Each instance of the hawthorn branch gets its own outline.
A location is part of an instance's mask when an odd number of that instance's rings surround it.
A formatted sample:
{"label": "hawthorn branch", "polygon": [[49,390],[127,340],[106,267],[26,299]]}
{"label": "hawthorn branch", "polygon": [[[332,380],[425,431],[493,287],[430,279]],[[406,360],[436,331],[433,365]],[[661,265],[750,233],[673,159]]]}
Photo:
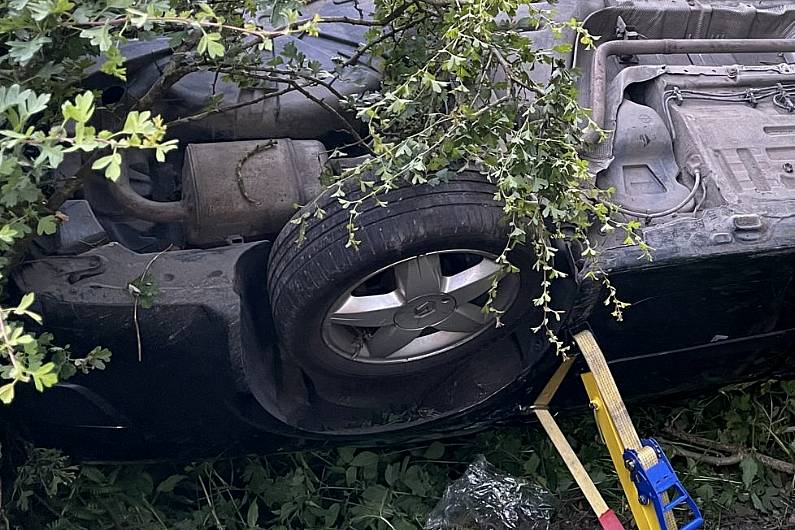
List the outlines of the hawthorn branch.
{"label": "hawthorn branch", "polygon": [[196,66],[186,62],[190,57],[191,52],[199,38],[198,33],[190,36],[181,43],[174,52],[160,77],[135,104],[136,110],[150,110],[158,100],[162,98],[170,88],[186,75],[196,70]]}
{"label": "hawthorn branch", "polygon": [[317,20],[309,19],[303,19],[276,29],[275,31],[283,31],[292,28],[299,28],[313,22],[322,23],[341,23],[355,25],[376,27],[374,26],[387,26],[405,13],[416,2],[408,2],[395,9],[386,17],[382,20],[349,17],[345,16],[339,16],[321,17]]}
{"label": "hawthorn branch", "polygon": [[358,48],[355,53],[339,66],[343,69],[357,64],[361,57],[371,49],[382,42],[399,34],[428,20],[429,16],[424,16],[415,21],[382,33],[378,38],[374,39]]}
{"label": "hawthorn branch", "polygon": [[[192,18],[159,16],[148,16],[145,22],[156,24],[189,27],[194,27],[198,26],[202,28],[220,30],[225,30],[246,35],[257,38],[260,41],[272,40],[286,34],[293,28],[298,28],[299,24],[297,23],[287,26],[282,29],[272,30],[265,30],[257,28],[250,28],[205,20],[197,20]],[[113,19],[89,21],[87,22],[69,24],[68,27],[78,29],[88,27],[98,27],[109,26],[113,27],[124,26],[130,23],[132,17],[128,16],[121,16]],[[304,22],[312,22],[310,19]]]}
{"label": "hawthorn branch", "polygon": [[[318,77],[296,70],[284,70],[272,67],[256,66],[232,66],[219,68],[219,71],[224,73],[241,75],[241,71],[246,72],[254,72],[254,74],[244,73],[245,76],[272,81],[279,83],[286,83],[290,77],[296,77],[308,81],[307,86],[317,85],[325,88],[333,95],[340,100],[344,100],[347,97],[341,93],[330,83]],[[269,77],[257,76],[257,72],[276,75],[286,77]]]}
{"label": "hawthorn branch", "polygon": [[257,104],[265,100],[280,96],[295,90],[292,86],[284,89],[267,93],[259,97],[253,99],[230,105],[204,111],[191,115],[175,119],[166,123],[166,127],[173,127],[200,120],[214,114],[232,111],[252,105]]}
{"label": "hawthorn branch", "polygon": [[529,85],[517,77],[514,72],[512,65],[510,65],[504,56],[495,46],[491,46],[490,49],[491,55],[495,58],[502,68],[509,83],[515,84],[533,93],[538,96],[543,96],[544,94],[542,89],[536,86]]}
{"label": "hawthorn branch", "polygon": [[319,98],[313,95],[300,84],[295,81],[287,80],[294,88],[308,99],[314,102],[324,109],[336,116],[345,127],[354,139],[356,143],[362,146],[372,154],[373,152],[350,121],[345,117],[336,109],[327,103],[323,98]]}
{"label": "hawthorn branch", "polygon": [[[280,84],[286,84],[289,88],[285,91],[294,90],[300,93],[309,100],[315,103],[328,112],[332,114],[341,122],[345,129],[354,139],[354,145],[361,145],[370,152],[370,149],[353,124],[335,108],[322,98],[316,96],[306,89],[313,85],[320,85],[327,89],[340,100],[345,99],[343,95],[328,83],[315,77],[295,72],[297,76],[309,81],[307,85],[301,83],[296,80],[289,77],[282,77],[267,75],[260,75],[252,73],[245,74],[250,78],[273,82]],[[294,72],[284,72],[277,69],[271,69],[264,67],[256,67],[248,70],[253,71],[260,70],[264,72],[271,70],[290,75]],[[222,111],[233,110],[245,104],[238,104],[217,110]],[[271,97],[277,93],[275,92],[268,95]],[[252,102],[244,102],[248,105]],[[173,125],[173,122],[166,125]]]}
{"label": "hawthorn branch", "polygon": [[[175,16],[145,16],[146,23],[187,27],[200,27],[204,29],[223,30],[253,37],[262,42],[284,36],[294,32],[299,32],[314,24],[344,24],[364,26],[383,26],[389,24],[403,14],[413,3],[409,2],[394,10],[385,18],[381,20],[343,16],[332,16],[300,19],[288,24],[269,30],[256,27],[246,27],[209,20],[198,20],[194,18]],[[63,26],[76,29],[91,27],[101,27],[108,26],[113,27],[126,26],[131,23],[132,15],[130,14],[110,19],[89,21],[76,23],[71,22]]]}

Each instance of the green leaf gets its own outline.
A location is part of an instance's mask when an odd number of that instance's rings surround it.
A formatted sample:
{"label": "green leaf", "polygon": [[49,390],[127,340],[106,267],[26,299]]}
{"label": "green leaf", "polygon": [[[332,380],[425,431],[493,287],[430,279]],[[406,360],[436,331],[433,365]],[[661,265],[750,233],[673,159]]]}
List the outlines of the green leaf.
{"label": "green leaf", "polygon": [[47,44],[52,42],[51,38],[40,35],[29,41],[10,40],[4,44],[9,48],[8,56],[15,62],[24,66]]}
{"label": "green leaf", "polygon": [[103,170],[106,177],[114,182],[121,174],[121,168],[122,158],[120,153],[115,152],[110,155],[100,158],[92,164],[92,169],[99,170]]}
{"label": "green leaf", "polygon": [[45,94],[37,95],[30,91],[27,96],[18,103],[20,110],[20,115],[26,118],[42,112],[46,109],[51,97],[50,94]]}
{"label": "green leaf", "polygon": [[423,472],[422,468],[417,465],[411,465],[406,471],[402,478],[403,483],[410,488],[412,492],[412,494],[423,497],[427,494],[431,487],[427,476]]}
{"label": "green leaf", "polygon": [[53,387],[58,381],[58,375],[55,364],[51,362],[45,364],[31,374],[36,388],[39,392],[43,392],[45,388]]}
{"label": "green leaf", "polygon": [[346,485],[351,486],[355,484],[357,477],[357,469],[359,468],[353,467],[348,467],[345,472]]}
{"label": "green leaf", "polygon": [[368,487],[362,494],[362,498],[371,503],[375,505],[383,505],[388,494],[389,490],[383,486],[378,484],[375,484]]}
{"label": "green leaf", "polygon": [[745,458],[740,462],[740,466],[742,470],[742,481],[746,488],[749,488],[758,474],[759,468],[758,464],[754,458],[749,456]]}
{"label": "green leaf", "polygon": [[7,244],[12,244],[16,238],[19,234],[19,231],[11,225],[3,225],[0,229],[0,241],[1,241]]}
{"label": "green leaf", "polygon": [[[196,47],[196,51],[201,55],[208,54],[210,58],[221,57],[224,53],[224,45],[220,43],[221,37],[221,33],[205,33],[199,41],[199,43]],[[220,54],[216,55],[219,45],[221,47]],[[215,45],[215,47],[211,46]]]}
{"label": "green leaf", "polygon": [[330,529],[335,527],[335,524],[338,518],[341,508],[340,503],[333,503],[328,509],[324,517],[325,527]]}
{"label": "green leaf", "polygon": [[762,501],[756,493],[752,493],[751,498],[752,504],[757,511],[763,512],[763,513],[767,511]]}
{"label": "green leaf", "polygon": [[377,465],[379,458],[377,454],[373,452],[369,451],[362,451],[354,457],[350,464],[355,467],[367,467]]}
{"label": "green leaf", "polygon": [[13,312],[18,315],[23,314],[26,310],[30,308],[35,299],[35,294],[31,292],[25,294],[22,298],[20,302],[14,310]]}
{"label": "green leaf", "polygon": [[198,4],[201,13],[209,17],[216,17],[215,13],[211,7],[207,4],[203,2],[202,2]]}
{"label": "green leaf", "polygon": [[388,485],[392,486],[396,483],[400,476],[400,463],[392,463],[387,466],[385,470],[384,478]]}
{"label": "green leaf", "polygon": [[81,31],[80,36],[85,39],[89,39],[91,45],[98,47],[101,52],[105,52],[109,50],[113,44],[108,26],[103,26],[98,28],[84,29]]}
{"label": "green leaf", "polygon": [[11,130],[0,130],[0,134],[7,137],[15,139],[27,139],[28,137],[26,134],[18,132]]}
{"label": "green leaf", "polygon": [[[121,132],[128,134],[137,134],[141,132],[142,124],[147,120],[149,112],[141,113],[137,111],[132,111],[128,113],[128,114]],[[143,116],[144,113],[147,116]]]}
{"label": "green leaf", "polygon": [[704,484],[695,489],[695,494],[699,497],[704,501],[710,501],[714,496],[714,491],[713,487],[709,484]]}
{"label": "green leaf", "polygon": [[16,344],[23,345],[31,344],[35,341],[34,337],[28,334],[24,334],[17,336],[15,339]]}
{"label": "green leaf", "polygon": [[523,469],[526,474],[531,475],[537,473],[541,461],[537,453],[533,452],[523,464]]}
{"label": "green leaf", "polygon": [[205,33],[200,40],[197,47],[198,54],[207,54],[212,59],[221,57],[224,55],[225,51],[224,45],[220,42],[222,38],[221,33]]}
{"label": "green leaf", "polygon": [[187,475],[176,474],[170,476],[165,479],[157,486],[156,491],[162,493],[169,493],[173,492],[176,486],[182,481],[187,478]]}
{"label": "green leaf", "polygon": [[102,72],[126,81],[126,68],[124,68],[124,58],[118,46],[112,46],[107,51],[104,56],[105,61],[101,65],[100,69]]}
{"label": "green leaf", "polygon": [[72,120],[78,123],[86,123],[92,116],[94,112],[94,96],[92,92],[88,91],[76,96],[74,103],[68,101],[62,105],[62,113],[65,120]]}
{"label": "green leaf", "polygon": [[40,218],[38,222],[36,231],[38,235],[50,235],[55,233],[57,229],[57,225],[55,216],[50,215]]}
{"label": "green leaf", "polygon": [[569,43],[562,43],[553,47],[553,51],[558,54],[564,55],[570,53],[572,53],[571,52],[573,48],[571,44]]}
{"label": "green leaf", "polygon": [[60,165],[64,158],[64,148],[59,145],[45,143],[40,146],[40,153],[35,162],[34,163],[35,166],[41,166],[46,160],[48,168],[55,169]]}
{"label": "green leaf", "polygon": [[253,528],[257,527],[259,519],[259,510],[258,503],[256,499],[254,499],[249,506],[247,513],[246,520],[248,526]]}
{"label": "green leaf", "polygon": [[3,385],[0,389],[0,400],[5,404],[9,404],[13,401],[14,397],[14,389],[15,383],[13,382]]}
{"label": "green leaf", "polygon": [[126,10],[129,17],[130,22],[133,26],[137,28],[141,28],[145,26],[149,17],[148,13],[135,9],[130,8]]}

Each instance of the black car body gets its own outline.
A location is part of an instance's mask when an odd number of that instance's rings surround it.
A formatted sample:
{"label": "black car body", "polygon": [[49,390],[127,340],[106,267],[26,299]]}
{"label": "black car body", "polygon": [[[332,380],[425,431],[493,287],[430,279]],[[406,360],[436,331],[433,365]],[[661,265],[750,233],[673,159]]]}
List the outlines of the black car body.
{"label": "black car body", "polygon": [[[106,456],[180,450],[214,451],[232,446],[272,448],[295,440],[390,441],[463,433],[515,416],[530,401],[557,360],[543,338],[532,334],[532,307],[513,318],[509,326],[485,332],[463,353],[416,371],[410,362],[392,364],[381,373],[342,353],[333,366],[313,370],[311,358],[292,354],[325,333],[324,324],[290,308],[309,298],[288,298],[273,267],[286,267],[274,253],[292,253],[297,275],[324,260],[323,269],[343,259],[289,249],[291,204],[311,200],[318,192],[323,153],[336,145],[339,116],[295,93],[173,126],[169,132],[180,140],[180,153],[159,166],[144,158],[128,160],[121,186],[96,180],[64,208],[69,219],[57,236],[39,242],[35,255],[13,278],[20,291],[35,291],[48,328],[75,348],[110,347],[114,357],[105,373],[79,376],[41,394],[24,394],[14,409],[38,440]],[[795,26],[795,4],[781,0],[755,2],[672,0],[660,1],[562,0],[553,7],[560,18],[578,17],[592,34],[602,36],[595,51],[577,47],[569,60],[583,71],[582,102],[611,134],[598,147],[583,148],[600,188],[613,187],[627,214],[644,220],[643,236],[653,249],[653,261],[638,260],[638,250],[609,235],[593,234],[602,251],[599,259],[623,299],[633,304],[618,322],[603,303],[602,286],[584,279],[586,264],[565,246],[558,257],[571,276],[554,284],[554,301],[567,312],[560,333],[587,324],[603,345],[622,391],[635,398],[678,393],[795,369],[795,114],[789,94],[795,91],[795,47],[789,39]],[[86,82],[110,100],[140,96],[154,82],[171,49],[158,41],[132,44],[126,52],[130,81],[123,87],[98,74]],[[328,66],[337,55],[351,56],[363,38],[363,27],[330,24],[319,37],[293,41],[302,52]],[[154,110],[172,120],[193,114],[204,105],[214,76],[207,72],[187,75]],[[337,87],[345,96],[379,85],[377,68],[365,66]],[[152,307],[135,309],[128,285],[145,272],[157,290]],[[226,103],[255,99],[262,93],[220,82]],[[307,11],[358,16],[352,5],[314,2]],[[246,184],[260,206],[244,201],[237,186],[241,166],[251,163]],[[410,307],[419,319],[449,300],[434,297]],[[303,318],[304,332],[285,337],[279,318]],[[452,191],[469,197],[481,192],[475,179]],[[343,281],[316,273],[319,292]],[[541,30],[533,33],[537,43],[550,43],[552,37]],[[390,263],[424,254],[394,252]],[[571,404],[582,398],[573,384],[566,392]],[[259,149],[267,139],[278,139],[275,149]],[[314,308],[318,315],[329,310],[330,300]],[[340,103],[315,87],[334,107]]]}

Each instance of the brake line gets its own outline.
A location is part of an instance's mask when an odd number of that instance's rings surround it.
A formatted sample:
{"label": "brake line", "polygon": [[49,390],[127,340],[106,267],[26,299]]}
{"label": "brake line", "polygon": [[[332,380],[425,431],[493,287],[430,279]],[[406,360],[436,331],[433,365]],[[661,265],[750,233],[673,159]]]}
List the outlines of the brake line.
{"label": "brake line", "polygon": [[664,217],[677,212],[683,208],[693,199],[700,188],[702,181],[702,177],[700,169],[693,170],[693,174],[695,181],[693,186],[687,197],[674,207],[662,211],[650,212],[640,212],[629,209],[617,203],[612,203],[620,213],[640,218],[649,219]]}

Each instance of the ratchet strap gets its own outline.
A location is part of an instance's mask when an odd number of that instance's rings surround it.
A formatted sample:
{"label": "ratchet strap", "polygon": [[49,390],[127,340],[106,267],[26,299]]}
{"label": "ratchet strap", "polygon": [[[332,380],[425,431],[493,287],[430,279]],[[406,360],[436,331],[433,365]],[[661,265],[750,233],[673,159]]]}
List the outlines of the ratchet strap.
{"label": "ratchet strap", "polygon": [[[573,337],[589,370],[580,376],[588,394],[598,427],[608,449],[635,521],[639,530],[695,530],[704,524],[696,504],[679,481],[670,463],[657,442],[652,439],[640,439],[634,426],[603,354],[591,332],[583,331]],[[624,530],[614,511],[609,508],[558,426],[548,409],[549,404],[575,361],[573,356],[563,362],[544,388],[533,406],[533,410],[576,481],[605,530]],[[673,512],[674,507],[686,505],[691,517],[683,526],[679,526]]]}

